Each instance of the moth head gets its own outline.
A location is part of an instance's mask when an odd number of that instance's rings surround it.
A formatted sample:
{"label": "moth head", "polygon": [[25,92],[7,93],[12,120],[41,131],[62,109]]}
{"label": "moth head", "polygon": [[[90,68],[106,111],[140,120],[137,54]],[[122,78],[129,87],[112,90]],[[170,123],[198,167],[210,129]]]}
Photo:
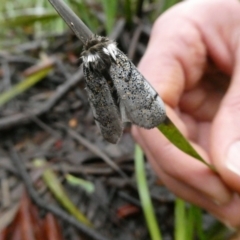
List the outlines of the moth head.
{"label": "moth head", "polygon": [[88,40],[84,46],[83,51],[80,58],[81,62],[83,63],[85,67],[89,68],[93,71],[101,72],[109,69],[112,63],[112,62],[116,60],[117,51],[116,42],[113,41],[105,37],[97,36],[96,35],[94,36]]}

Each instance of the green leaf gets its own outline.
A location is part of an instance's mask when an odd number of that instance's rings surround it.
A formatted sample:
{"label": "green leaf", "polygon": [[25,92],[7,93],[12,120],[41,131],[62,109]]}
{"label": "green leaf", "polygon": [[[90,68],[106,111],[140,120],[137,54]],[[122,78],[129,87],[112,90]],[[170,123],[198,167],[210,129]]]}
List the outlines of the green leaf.
{"label": "green leaf", "polygon": [[149,231],[152,240],[160,240],[162,239],[160,231],[154,211],[147,184],[146,176],[144,166],[144,160],[143,153],[141,149],[137,144],[135,147],[135,169],[137,181],[139,195],[146,221]]}
{"label": "green leaf", "polygon": [[[188,210],[187,213],[187,220],[186,229],[187,227],[186,232],[186,240],[190,240],[194,239],[195,227],[196,223],[195,212],[195,208],[197,207],[193,206],[195,205],[189,204],[190,205]],[[202,224],[202,222],[198,223],[201,224]]]}
{"label": "green leaf", "polygon": [[[59,181],[57,176],[50,168],[46,168],[43,173],[43,179],[47,186],[56,198],[62,205],[64,207],[78,220],[88,226],[93,226],[91,222],[85,217],[83,213],[80,212],[78,208],[74,205],[67,195],[62,185]],[[46,167],[47,165],[45,159],[35,159],[33,164],[37,167]]]}
{"label": "green leaf", "polygon": [[93,183],[90,182],[80,178],[78,178],[70,174],[67,174],[65,177],[68,183],[82,187],[85,191],[91,194],[92,193],[95,191],[95,187]]}
{"label": "green leaf", "polygon": [[173,239],[178,240],[187,240],[186,235],[186,215],[185,202],[182,200],[178,198],[175,201],[175,238]]}
{"label": "green leaf", "polygon": [[124,12],[126,21],[129,27],[131,25],[133,20],[132,21],[133,16],[131,15],[133,15],[132,6],[131,0],[124,0]]}
{"label": "green leaf", "polygon": [[105,15],[106,21],[105,19],[106,30],[108,35],[110,34],[113,28],[114,24],[116,20],[117,12],[118,1],[114,0],[101,0],[102,2]]}
{"label": "green leaf", "polygon": [[230,237],[233,233],[236,230],[231,229],[231,230],[220,222],[218,221],[216,221],[209,227],[205,233],[206,237],[207,240],[217,240],[230,239]]}
{"label": "green leaf", "polygon": [[195,239],[196,235],[198,240],[204,240],[208,239],[205,235],[202,225],[202,212],[201,208],[191,204],[187,204],[184,200],[177,198],[175,201],[175,240],[190,240]]}
{"label": "green leaf", "polygon": [[51,10],[51,11],[41,8],[40,12],[37,8],[32,8],[34,9],[26,9],[19,11],[15,11],[14,14],[15,15],[7,16],[3,19],[0,22],[0,26],[5,27],[17,27],[21,26],[32,25],[36,22],[38,21],[42,22],[46,22],[59,18],[58,14],[55,12]]}
{"label": "green leaf", "polygon": [[210,168],[211,170],[216,171],[213,165],[210,164],[203,159],[196,151],[191,145],[188,141],[177,128],[171,120],[167,117],[166,117],[165,121],[161,124],[158,127],[162,134],[164,134],[166,138],[178,148],[184,152],[202,162]]}
{"label": "green leaf", "polygon": [[192,205],[192,211],[194,216],[195,224],[196,232],[199,240],[206,240],[205,234],[203,229],[202,220],[202,211],[199,207]]}
{"label": "green leaf", "polygon": [[51,67],[48,67],[41,69],[28,77],[21,82],[12,87],[11,89],[1,94],[0,95],[0,107],[15,97],[28,89],[41,80],[52,70],[53,66],[49,66]]}
{"label": "green leaf", "polygon": [[93,14],[92,10],[86,2],[81,0],[69,0],[69,2],[71,6],[75,11],[81,20],[94,32],[96,32],[98,27],[99,27],[99,22],[96,17],[97,16]]}

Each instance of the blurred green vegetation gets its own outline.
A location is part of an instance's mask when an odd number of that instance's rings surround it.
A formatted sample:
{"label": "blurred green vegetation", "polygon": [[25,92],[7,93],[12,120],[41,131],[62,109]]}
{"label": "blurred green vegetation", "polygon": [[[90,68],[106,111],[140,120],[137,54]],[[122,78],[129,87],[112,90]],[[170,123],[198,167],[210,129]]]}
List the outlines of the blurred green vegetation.
{"label": "blurred green vegetation", "polygon": [[[13,44],[22,42],[28,38],[35,38],[52,34],[59,34],[69,29],[47,0],[40,0],[36,1],[30,0],[19,1],[9,0],[1,0],[0,11],[0,26],[2,30],[0,34],[0,47],[6,47]],[[180,0],[144,0],[146,1],[140,0],[64,0],[86,24],[94,33],[99,29],[104,29],[108,36],[114,28],[114,24],[120,19],[124,19],[129,27],[133,26],[133,22],[136,21],[136,17],[146,19],[151,23],[159,14]]]}

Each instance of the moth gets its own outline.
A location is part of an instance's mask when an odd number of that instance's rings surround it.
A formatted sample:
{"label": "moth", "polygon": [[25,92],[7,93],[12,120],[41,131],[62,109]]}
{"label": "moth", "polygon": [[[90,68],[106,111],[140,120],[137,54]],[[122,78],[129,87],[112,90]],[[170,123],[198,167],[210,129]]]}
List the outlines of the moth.
{"label": "moth", "polygon": [[122,134],[125,122],[130,122],[141,127],[148,129],[154,128],[164,121],[166,117],[165,107],[163,102],[155,90],[140,73],[132,62],[128,58],[126,55],[117,48],[116,42],[104,37],[95,35],[86,41],[80,57],[80,61],[83,65],[84,76],[86,83],[86,88],[96,124],[99,128],[104,139],[111,143],[117,143],[119,140]]}

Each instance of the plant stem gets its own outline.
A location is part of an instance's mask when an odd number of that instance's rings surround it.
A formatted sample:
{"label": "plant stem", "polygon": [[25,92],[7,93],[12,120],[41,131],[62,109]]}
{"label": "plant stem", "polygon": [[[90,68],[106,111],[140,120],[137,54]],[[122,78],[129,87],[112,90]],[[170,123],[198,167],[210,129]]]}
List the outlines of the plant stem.
{"label": "plant stem", "polygon": [[59,14],[64,20],[67,24],[72,30],[79,39],[84,43],[85,43],[87,39],[91,38],[93,35],[93,33],[91,31],[82,21],[65,3],[61,0],[49,0],[49,1]]}

